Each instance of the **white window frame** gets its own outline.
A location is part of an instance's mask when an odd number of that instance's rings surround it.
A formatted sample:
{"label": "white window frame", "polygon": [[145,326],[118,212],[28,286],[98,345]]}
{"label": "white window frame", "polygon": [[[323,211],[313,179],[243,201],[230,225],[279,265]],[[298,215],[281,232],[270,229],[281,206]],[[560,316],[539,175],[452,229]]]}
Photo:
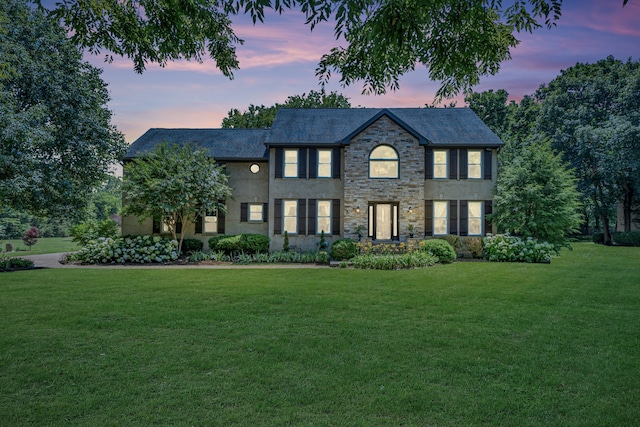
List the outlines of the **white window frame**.
{"label": "white window frame", "polygon": [[[468,201],[468,236],[482,236],[483,201]],[[473,227],[476,227],[477,232],[472,232]],[[478,216],[471,216],[475,212]]]}
{"label": "white window frame", "polygon": [[[448,179],[449,164],[448,166],[449,155],[448,150],[444,149],[443,150],[439,150],[433,149],[433,179]],[[442,155],[444,158],[444,162],[438,160],[439,155]]]}
{"label": "white window frame", "polygon": [[288,234],[297,234],[297,215],[298,201],[294,199],[292,200],[283,200],[283,213],[282,217],[283,221],[282,228],[284,234],[285,230]]}
{"label": "white window frame", "polygon": [[[393,147],[389,145],[377,145],[371,152],[369,156],[369,178],[378,179],[395,179],[399,178],[400,168],[400,163],[399,156],[397,150]],[[374,172],[375,166],[386,164],[391,164],[395,164],[395,176],[385,176],[375,173]],[[386,148],[390,149],[394,153],[395,157],[374,157],[376,151],[381,149]]]}
{"label": "white window frame", "polygon": [[[482,179],[482,150],[468,150],[467,155],[467,175],[469,179]],[[477,162],[472,162],[472,154],[477,155]],[[474,173],[471,172],[474,171]]]}
{"label": "white window frame", "polygon": [[[449,201],[433,201],[433,235],[447,235],[449,229],[448,225],[449,209]],[[444,214],[438,215],[438,213],[441,213],[444,212]]]}
{"label": "white window frame", "polygon": [[[324,235],[331,235],[332,229],[332,200],[316,200],[316,234],[321,234],[324,228],[320,225],[323,220],[326,224],[326,229],[324,229]],[[326,206],[326,211],[322,216],[321,214],[321,206]]]}
{"label": "white window frame", "polygon": [[[317,152],[317,178],[332,178],[332,163],[333,151],[330,149],[319,149]],[[322,159],[323,155],[327,158]],[[320,172],[324,170],[324,172]]]}
{"label": "white window frame", "polygon": [[283,149],[283,177],[288,178],[298,178],[298,149]]}
{"label": "white window frame", "polygon": [[263,203],[249,203],[247,210],[247,221],[254,223],[263,222],[264,220],[263,207]]}

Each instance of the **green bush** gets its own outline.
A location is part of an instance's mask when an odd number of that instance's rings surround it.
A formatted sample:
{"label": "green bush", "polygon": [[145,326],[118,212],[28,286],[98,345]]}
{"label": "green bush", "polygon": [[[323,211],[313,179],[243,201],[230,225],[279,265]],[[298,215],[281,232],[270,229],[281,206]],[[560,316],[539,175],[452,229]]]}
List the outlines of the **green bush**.
{"label": "green bush", "polygon": [[79,224],[71,228],[70,233],[72,237],[72,241],[77,243],[82,246],[85,246],[89,241],[94,240],[100,237],[105,238],[116,238],[119,233],[119,229],[117,223],[109,219],[107,219],[99,222],[91,221]]}
{"label": "green bush", "polygon": [[461,240],[462,247],[466,249],[470,253],[472,258],[480,259],[483,258],[483,251],[484,253],[482,237],[476,236],[470,236],[468,237],[463,237]]}
{"label": "green bush", "polygon": [[359,248],[357,242],[353,241],[353,239],[345,238],[334,241],[331,245],[330,251],[332,259],[340,261],[341,260],[347,260],[352,258],[359,254]]}
{"label": "green bush", "polygon": [[484,250],[485,258],[490,261],[503,262],[528,262],[532,263],[549,262],[553,256],[558,255],[554,245],[547,242],[539,242],[529,237],[525,240],[518,237],[507,234],[499,234],[494,236],[488,236],[484,238]]}
{"label": "green bush", "polygon": [[134,236],[136,237],[100,238],[90,241],[81,250],[68,256],[68,261],[79,261],[86,264],[113,263],[158,263],[176,260],[178,256],[177,250],[178,242],[170,239],[151,236]]}
{"label": "green bush", "polygon": [[592,241],[597,244],[604,244],[604,233],[600,232],[596,232],[592,234]]}
{"label": "green bush", "polygon": [[444,240],[451,245],[456,253],[457,254],[459,254],[462,249],[462,243],[460,237],[456,235],[454,235],[448,234],[450,235],[438,236],[433,238],[438,239]]}
{"label": "green bush", "polygon": [[361,269],[392,270],[402,269],[421,268],[431,266],[438,262],[438,258],[427,252],[409,252],[397,255],[384,255],[368,254],[358,255],[352,258],[350,262],[353,267]]}
{"label": "green bush", "polygon": [[438,239],[431,239],[427,240],[422,240],[419,245],[421,251],[427,252],[438,258],[440,263],[449,263],[454,261],[457,256],[455,251],[453,247],[446,240]]}
{"label": "green bush", "polygon": [[640,231],[632,231],[630,232],[618,232],[614,233],[612,238],[614,243],[621,246],[629,246],[640,247]]}
{"label": "green bush", "polygon": [[182,252],[185,253],[191,253],[195,252],[202,251],[204,244],[201,240],[196,239],[192,238],[185,238],[184,240],[183,238],[182,248]]}
{"label": "green bush", "polygon": [[248,254],[263,253],[267,253],[269,249],[269,240],[268,236],[257,234],[241,234],[237,235],[228,235],[214,236],[208,240],[210,250],[215,251],[222,251],[227,255],[233,255],[243,253]]}
{"label": "green bush", "polygon": [[34,267],[33,261],[21,258],[11,258],[0,256],[0,272],[17,270],[22,269],[29,269]]}

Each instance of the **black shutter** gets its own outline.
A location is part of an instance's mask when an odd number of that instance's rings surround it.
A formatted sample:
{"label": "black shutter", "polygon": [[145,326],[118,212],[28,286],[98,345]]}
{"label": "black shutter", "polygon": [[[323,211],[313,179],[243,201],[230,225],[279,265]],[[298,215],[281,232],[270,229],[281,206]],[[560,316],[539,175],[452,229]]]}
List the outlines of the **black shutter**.
{"label": "black shutter", "polygon": [[433,150],[430,148],[425,148],[425,179],[433,179]]}
{"label": "black shutter", "polygon": [[334,148],[332,152],[332,178],[336,179],[340,179],[341,175],[341,149],[339,148]]}
{"label": "black shutter", "polygon": [[458,204],[456,200],[450,200],[449,205],[449,234],[456,235],[458,234],[458,217],[457,206]]}
{"label": "black shutter", "polygon": [[274,235],[278,235],[282,234],[282,214],[283,214],[282,210],[283,208],[282,203],[282,199],[275,199],[274,202]]}
{"label": "black shutter", "polygon": [[433,202],[432,200],[428,200],[426,201],[425,202],[425,236],[432,236],[433,234]]}
{"label": "black shutter", "polygon": [[316,199],[308,199],[308,217],[307,226],[309,235],[313,235],[316,234],[316,222],[317,212]]}
{"label": "black shutter", "polygon": [[195,233],[198,234],[202,234],[203,230],[203,225],[204,217],[200,214],[196,214],[195,221]]}
{"label": "black shutter", "polygon": [[220,209],[218,209],[217,226],[217,233],[220,234],[225,234],[225,222],[226,216],[224,212]]}
{"label": "black shutter", "polygon": [[281,148],[276,148],[275,151],[275,178],[282,178],[283,176],[283,149]]}
{"label": "black shutter", "polygon": [[449,152],[449,179],[450,179],[454,180],[458,178],[458,171],[457,156],[457,149],[450,149]]}
{"label": "black shutter", "polygon": [[297,218],[298,234],[303,236],[306,232],[306,199],[298,199]]}
{"label": "black shutter", "polygon": [[268,220],[268,203],[263,203],[263,214],[262,212],[263,217],[262,218],[263,222],[267,222]]}
{"label": "black shutter", "polygon": [[341,215],[340,199],[333,199],[332,204],[332,232],[331,234],[335,236],[339,236],[341,231],[340,217]]}
{"label": "black shutter", "polygon": [[462,148],[464,149],[460,149],[460,179],[468,179],[468,152],[466,148]]}
{"label": "black shutter", "polygon": [[492,224],[491,220],[486,217],[491,214],[492,214],[492,200],[485,200],[484,205],[484,234],[491,233],[492,231]]}
{"label": "black shutter", "polygon": [[318,165],[317,158],[317,150],[316,148],[312,148],[310,149],[309,150],[309,179],[313,179],[317,178]]}
{"label": "black shutter", "polygon": [[307,178],[307,150],[306,148],[302,148],[298,150],[298,178],[305,179]]}
{"label": "black shutter", "polygon": [[492,150],[485,150],[484,153],[484,157],[483,161],[484,165],[484,179],[487,180],[491,180],[492,178]]}
{"label": "black shutter", "polygon": [[247,222],[248,220],[248,203],[241,203],[241,207],[240,212],[241,216],[240,221],[243,222]]}
{"label": "black shutter", "polygon": [[182,222],[180,221],[179,220],[176,224],[176,233],[178,233],[178,234],[182,232]]}
{"label": "black shutter", "polygon": [[460,203],[460,236],[467,236],[468,234],[468,201],[466,200],[461,200]]}

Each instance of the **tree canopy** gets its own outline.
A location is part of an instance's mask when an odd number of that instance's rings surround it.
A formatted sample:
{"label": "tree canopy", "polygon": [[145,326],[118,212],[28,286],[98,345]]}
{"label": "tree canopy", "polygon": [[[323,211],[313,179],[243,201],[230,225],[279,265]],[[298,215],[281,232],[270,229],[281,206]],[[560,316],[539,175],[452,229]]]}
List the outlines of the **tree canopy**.
{"label": "tree canopy", "polygon": [[269,128],[272,124],[275,118],[276,113],[279,108],[350,108],[351,105],[348,99],[341,94],[334,92],[327,94],[323,89],[319,91],[312,90],[307,94],[289,96],[286,101],[282,104],[277,103],[270,107],[250,105],[247,110],[242,112],[237,109],[230,110],[227,117],[222,120],[222,128]]}
{"label": "tree canopy", "polygon": [[426,0],[212,0],[132,0],[128,1],[108,0],[93,2],[82,0],[63,0],[52,9],[54,16],[62,21],[78,45],[97,53],[103,50],[133,59],[135,71],[142,72],[150,61],[162,65],[182,57],[199,61],[208,54],[223,74],[231,78],[240,65],[236,55],[236,47],[244,43],[234,32],[231,19],[234,15],[249,14],[255,23],[263,21],[269,10],[279,14],[287,10],[301,10],[311,30],[321,22],[333,23],[337,45],[321,58],[317,70],[320,79],[325,82],[335,73],[340,75],[340,81],[345,85],[362,82],[364,92],[381,93],[398,87],[400,76],[420,65],[425,67],[431,80],[442,82],[437,96],[445,97],[468,91],[483,76],[497,73],[502,62],[511,58],[510,50],[518,44],[517,33],[555,24],[561,14],[563,0],[517,0],[504,5],[502,0]]}
{"label": "tree canopy", "polygon": [[107,107],[109,97],[106,85],[100,78],[101,71],[82,61],[82,55],[77,46],[67,39],[66,33],[58,23],[46,17],[42,10],[33,10],[25,0],[5,0],[0,3],[0,205],[40,216],[75,218],[83,215],[93,187],[102,181],[111,164],[119,159],[125,146],[123,137],[110,123],[112,114]]}
{"label": "tree canopy", "polygon": [[[208,212],[215,212],[225,207],[219,202],[231,196],[231,190],[228,186],[228,177],[225,173],[224,167],[220,166],[202,150],[192,145],[180,146],[176,144],[163,143],[154,147],[151,152],[126,164],[124,169],[126,178],[123,183],[122,188],[125,199],[123,215],[136,215],[140,221],[150,217],[161,220],[169,229],[173,238],[177,240],[177,224],[194,223],[198,215],[203,215]],[[179,250],[181,249],[184,233],[180,233]]]}

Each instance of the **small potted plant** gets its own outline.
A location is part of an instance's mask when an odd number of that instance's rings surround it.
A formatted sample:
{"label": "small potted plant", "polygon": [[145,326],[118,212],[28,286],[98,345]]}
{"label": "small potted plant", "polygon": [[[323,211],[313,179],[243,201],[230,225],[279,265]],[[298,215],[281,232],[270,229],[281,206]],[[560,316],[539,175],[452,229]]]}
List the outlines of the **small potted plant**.
{"label": "small potted plant", "polygon": [[358,225],[355,229],[354,231],[355,233],[358,237],[358,241],[361,241],[362,237],[364,233],[364,226],[360,225]]}
{"label": "small potted plant", "polygon": [[413,238],[414,237],[415,229],[413,224],[409,224],[407,228],[408,234],[409,234],[409,238]]}

